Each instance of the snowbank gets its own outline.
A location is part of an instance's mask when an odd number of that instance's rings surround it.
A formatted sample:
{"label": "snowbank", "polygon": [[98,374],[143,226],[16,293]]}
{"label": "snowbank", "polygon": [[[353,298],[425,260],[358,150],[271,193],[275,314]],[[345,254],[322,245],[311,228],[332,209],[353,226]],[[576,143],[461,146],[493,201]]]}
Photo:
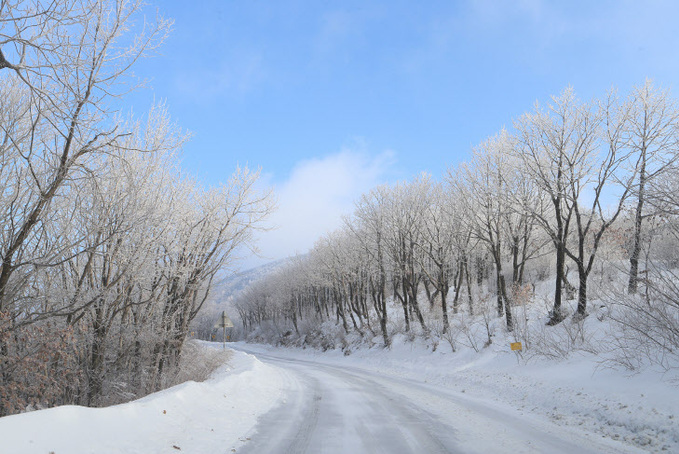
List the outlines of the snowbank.
{"label": "snowbank", "polygon": [[202,383],[188,382],[129,403],[105,408],[88,408],[76,406],[65,406],[0,418],[0,453],[15,454],[78,454],[184,452],[192,453],[227,452],[243,443],[238,439],[255,427],[258,416],[267,412],[283,398],[284,380],[280,379],[278,369],[263,364],[253,356],[236,351],[231,360],[214,373],[210,379]]}

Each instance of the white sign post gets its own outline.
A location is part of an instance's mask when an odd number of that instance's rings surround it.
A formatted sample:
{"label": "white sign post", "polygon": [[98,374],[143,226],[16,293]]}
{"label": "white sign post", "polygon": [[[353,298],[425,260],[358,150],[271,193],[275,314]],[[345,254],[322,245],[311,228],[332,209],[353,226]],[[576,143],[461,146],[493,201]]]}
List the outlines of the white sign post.
{"label": "white sign post", "polygon": [[227,315],[225,311],[223,311],[220,319],[220,323],[217,324],[213,327],[218,328],[222,328],[223,330],[223,347],[225,350],[226,336],[226,328],[229,327],[234,327],[233,323],[229,317]]}

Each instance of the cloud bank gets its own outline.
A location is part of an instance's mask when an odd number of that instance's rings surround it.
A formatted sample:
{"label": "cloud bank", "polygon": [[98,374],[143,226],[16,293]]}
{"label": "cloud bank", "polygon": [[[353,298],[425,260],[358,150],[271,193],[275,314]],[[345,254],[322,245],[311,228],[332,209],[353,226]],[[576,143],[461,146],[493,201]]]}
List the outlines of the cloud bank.
{"label": "cloud bank", "polygon": [[391,151],[386,151],[376,155],[370,155],[364,152],[348,149],[344,149],[338,153],[319,158],[315,158],[298,162],[291,172],[289,178],[281,184],[275,186],[275,191],[278,198],[278,209],[269,221],[276,229],[261,234],[257,242],[262,258],[252,257],[244,261],[242,268],[247,269],[274,260],[307,252],[321,236],[341,226],[341,216],[350,214],[358,197],[372,188],[383,183],[395,164],[395,154]]}

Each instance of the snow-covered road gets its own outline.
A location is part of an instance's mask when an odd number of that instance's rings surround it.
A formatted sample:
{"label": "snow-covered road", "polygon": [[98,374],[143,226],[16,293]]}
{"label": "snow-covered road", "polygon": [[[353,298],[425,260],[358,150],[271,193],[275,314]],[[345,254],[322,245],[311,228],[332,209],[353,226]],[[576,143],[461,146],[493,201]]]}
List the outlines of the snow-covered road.
{"label": "snow-covered road", "polygon": [[614,441],[560,426],[536,416],[493,402],[481,401],[447,389],[420,381],[376,373],[365,369],[345,365],[325,364],[241,345],[235,348],[257,355],[258,360],[276,368],[286,390],[284,401],[259,419],[257,425],[236,452],[243,453],[437,453],[441,452],[464,453],[512,452],[555,453],[599,453],[642,452]]}

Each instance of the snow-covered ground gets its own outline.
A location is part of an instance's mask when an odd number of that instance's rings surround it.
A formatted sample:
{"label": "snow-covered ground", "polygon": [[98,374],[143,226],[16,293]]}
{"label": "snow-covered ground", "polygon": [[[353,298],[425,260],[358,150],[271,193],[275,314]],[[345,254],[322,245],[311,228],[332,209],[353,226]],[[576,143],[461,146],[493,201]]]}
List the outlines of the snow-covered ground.
{"label": "snow-covered ground", "polygon": [[420,381],[472,397],[491,406],[495,405],[508,406],[520,410],[520,414],[536,416],[570,429],[575,429],[649,452],[679,452],[679,389],[656,372],[650,371],[634,375],[625,374],[619,370],[600,367],[597,356],[587,354],[575,355],[568,360],[552,361],[543,359],[519,362],[515,353],[511,352],[508,345],[492,345],[480,353],[470,351],[451,353],[442,348],[434,352],[426,345],[396,337],[392,348],[388,350],[379,347],[357,350],[348,357],[340,351],[321,352],[301,349],[283,349],[266,346],[242,345],[238,346],[254,354],[274,352],[279,356],[309,360],[324,364],[348,366],[388,376]]}
{"label": "snow-covered ground", "polygon": [[[583,355],[557,362],[538,360],[520,364],[507,346],[492,345],[479,353],[469,351],[453,353],[442,347],[433,352],[428,345],[396,336],[390,351],[379,347],[358,350],[346,357],[341,351],[320,352],[308,349],[292,349],[239,343],[231,345],[236,349],[262,355],[263,362],[242,351],[236,351],[229,362],[204,383],[186,383],[131,403],[100,409],[66,406],[0,418],[0,454],[49,453],[61,454],[100,453],[239,452],[255,445],[258,434],[257,421],[264,421],[289,399],[292,387],[301,388],[291,380],[291,373],[279,366],[266,364],[266,356],[314,362],[324,366],[364,372],[377,377],[421,383],[428,391],[439,389],[449,395],[476,402],[484,407],[515,415],[520,421],[543,421],[568,433],[581,434],[616,453],[616,446],[630,452],[679,452],[679,425],[675,416],[679,406],[679,393],[675,385],[666,382],[654,371],[628,377],[615,370],[597,368],[596,357]],[[465,427],[456,427],[457,432],[465,431]]]}
{"label": "snow-covered ground", "polygon": [[456,453],[485,454],[491,452],[570,454],[618,454],[644,452],[638,448],[573,427],[565,427],[544,417],[517,409],[500,401],[478,397],[426,381],[415,371],[415,380],[379,370],[374,372],[346,361],[313,361],[306,355],[288,355],[278,350],[267,351],[244,346],[236,346],[251,351],[268,364],[274,364],[287,372],[291,388],[285,401],[262,419],[239,452],[280,454],[301,453],[410,453]]}
{"label": "snow-covered ground", "polygon": [[76,406],[64,406],[0,418],[0,454],[76,454],[137,453],[144,454],[177,452],[196,453],[224,453],[241,444],[240,437],[252,430],[259,416],[267,412],[281,400],[283,393],[283,384],[276,369],[263,364],[252,356],[236,351],[227,364],[216,371],[210,379],[202,383],[188,382],[132,402],[105,408],[87,408]]}

